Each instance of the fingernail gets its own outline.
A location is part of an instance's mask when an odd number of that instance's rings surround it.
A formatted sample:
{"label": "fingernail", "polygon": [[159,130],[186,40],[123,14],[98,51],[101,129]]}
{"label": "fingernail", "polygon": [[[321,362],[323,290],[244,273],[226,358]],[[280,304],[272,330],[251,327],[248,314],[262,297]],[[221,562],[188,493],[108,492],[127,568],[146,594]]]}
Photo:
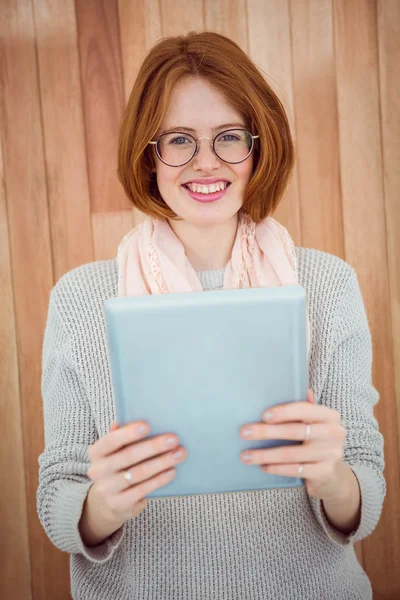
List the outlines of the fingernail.
{"label": "fingernail", "polygon": [[171,447],[175,445],[176,445],[176,439],[172,437],[169,437],[164,441],[165,447]]}
{"label": "fingernail", "polygon": [[169,479],[173,477],[175,475],[175,471],[173,468],[166,471],[165,470],[164,475],[165,479]]}
{"label": "fingernail", "polygon": [[272,412],[268,411],[263,413],[263,420],[272,420],[274,415],[273,414]]}
{"label": "fingernail", "polygon": [[137,431],[140,435],[142,435],[146,433],[147,431],[147,426],[143,425],[139,425],[141,426],[138,426]]}
{"label": "fingernail", "polygon": [[250,437],[252,435],[253,431],[251,427],[247,427],[242,431],[242,435],[246,437]]}
{"label": "fingernail", "polygon": [[252,458],[252,454],[247,452],[246,452],[242,455],[242,459],[246,462],[251,462]]}
{"label": "fingernail", "polygon": [[182,450],[178,450],[172,453],[172,457],[175,459],[178,459],[182,457],[183,456],[183,452]]}

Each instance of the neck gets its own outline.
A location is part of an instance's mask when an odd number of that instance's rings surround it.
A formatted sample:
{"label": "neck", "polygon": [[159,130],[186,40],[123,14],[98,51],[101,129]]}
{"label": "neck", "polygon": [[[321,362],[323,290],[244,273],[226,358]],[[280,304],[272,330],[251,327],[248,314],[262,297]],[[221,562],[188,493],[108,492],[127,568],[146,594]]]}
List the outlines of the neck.
{"label": "neck", "polygon": [[169,225],[184,246],[186,255],[194,270],[198,272],[217,269],[225,267],[229,262],[237,232],[238,218],[237,213],[228,221],[212,226],[207,225],[203,227],[183,221],[177,221],[169,220]]}

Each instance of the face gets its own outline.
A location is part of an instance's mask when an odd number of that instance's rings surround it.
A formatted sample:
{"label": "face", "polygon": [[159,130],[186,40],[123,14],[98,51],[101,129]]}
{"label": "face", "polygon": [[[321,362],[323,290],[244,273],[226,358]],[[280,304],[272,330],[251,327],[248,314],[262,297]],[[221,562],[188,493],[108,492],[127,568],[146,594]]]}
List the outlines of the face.
{"label": "face", "polygon": [[[206,226],[219,225],[225,222],[231,222],[233,218],[237,219],[237,214],[243,203],[244,192],[252,173],[253,165],[253,153],[241,163],[231,164],[224,162],[213,153],[211,140],[204,139],[199,142],[199,150],[195,157],[188,163],[180,167],[169,167],[156,156],[156,173],[158,188],[166,204],[185,222],[191,225]],[[240,113],[227,103],[218,90],[202,78],[188,77],[181,79],[174,87],[171,95],[169,107],[155,139],[161,134],[170,130],[183,131],[185,126],[196,130],[188,132],[195,138],[206,136],[212,138],[221,131],[239,126],[247,128],[246,121]],[[211,202],[205,202],[194,199],[183,185],[195,179],[207,179],[215,177],[228,180],[230,184],[221,198]],[[219,125],[229,124],[220,129]]]}

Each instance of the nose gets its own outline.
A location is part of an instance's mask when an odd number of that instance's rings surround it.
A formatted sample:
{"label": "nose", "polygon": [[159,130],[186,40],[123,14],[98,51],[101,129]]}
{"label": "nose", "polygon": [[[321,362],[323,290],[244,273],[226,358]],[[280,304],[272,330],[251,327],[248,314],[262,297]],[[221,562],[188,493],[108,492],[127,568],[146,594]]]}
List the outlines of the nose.
{"label": "nose", "polygon": [[198,143],[197,152],[193,158],[193,168],[204,171],[209,171],[217,168],[220,166],[221,162],[213,150],[212,142],[212,138],[205,137],[199,138]]}

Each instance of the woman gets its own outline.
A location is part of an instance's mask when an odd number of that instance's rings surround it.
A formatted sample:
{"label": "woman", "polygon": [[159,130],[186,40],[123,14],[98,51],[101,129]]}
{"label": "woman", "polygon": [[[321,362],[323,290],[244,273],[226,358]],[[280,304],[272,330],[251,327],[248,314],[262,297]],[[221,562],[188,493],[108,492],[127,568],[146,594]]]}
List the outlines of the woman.
{"label": "woman", "polygon": [[[242,599],[371,599],[370,582],[356,559],[353,544],[371,533],[378,522],[385,493],[383,441],[372,412],[379,396],[371,381],[371,337],[356,274],[352,267],[339,258],[314,249],[295,248],[288,232],[271,216],[282,197],[294,164],[293,145],[284,108],[252,62],[234,42],[214,32],[162,39],[147,55],[134,85],[122,122],[119,144],[119,178],[133,204],[147,217],[120,242],[117,259],[86,264],[65,274],[52,290],[44,339],[42,392],[44,401],[45,448],[39,459],[38,513],[48,536],[58,548],[70,553],[72,594],[75,599]],[[261,440],[272,438],[303,440],[303,445],[243,452],[242,462],[259,466],[264,472],[304,477],[305,487],[154,499],[147,504],[146,495],[170,482],[187,453],[173,432],[153,436],[145,420],[118,427],[115,418],[103,312],[104,299],[115,296],[286,284],[295,281],[307,290],[310,355],[308,399],[304,402],[290,402],[264,414],[261,422],[242,424],[242,439]]]}

